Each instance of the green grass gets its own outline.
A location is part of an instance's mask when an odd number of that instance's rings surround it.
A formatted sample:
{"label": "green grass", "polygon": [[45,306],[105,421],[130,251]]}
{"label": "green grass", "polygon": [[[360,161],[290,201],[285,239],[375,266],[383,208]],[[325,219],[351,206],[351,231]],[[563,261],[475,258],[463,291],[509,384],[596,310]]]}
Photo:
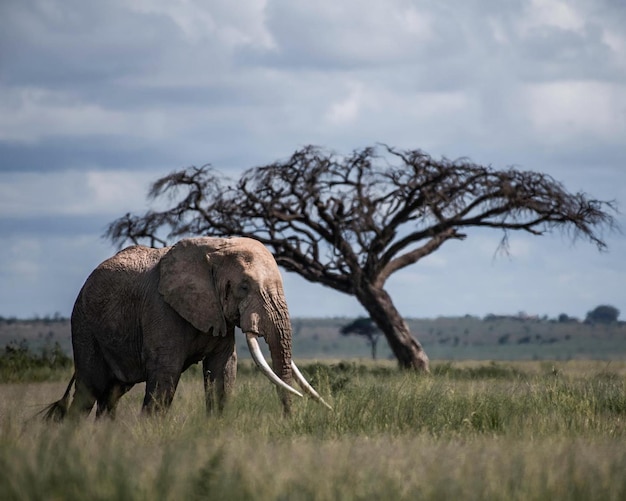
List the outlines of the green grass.
{"label": "green grass", "polygon": [[169,414],[149,420],[139,416],[143,388],[137,387],[122,399],[116,421],[45,424],[34,414],[46,403],[61,397],[65,383],[25,383],[0,385],[0,499],[126,499],[130,500],[211,499],[305,500],[410,499],[520,499],[617,500],[626,497],[626,362],[501,363],[434,363],[432,377],[398,373],[391,364],[344,363],[300,365],[334,407],[332,413],[310,400],[295,400],[293,416],[284,419],[274,389],[257,371],[243,363],[235,395],[222,417],[205,417],[199,374],[185,374]]}

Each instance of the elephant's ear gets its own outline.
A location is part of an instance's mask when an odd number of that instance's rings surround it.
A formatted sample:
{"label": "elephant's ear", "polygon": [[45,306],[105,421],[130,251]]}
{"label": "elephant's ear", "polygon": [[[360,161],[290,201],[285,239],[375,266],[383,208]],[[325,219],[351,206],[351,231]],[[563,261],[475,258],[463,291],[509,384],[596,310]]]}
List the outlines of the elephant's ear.
{"label": "elephant's ear", "polygon": [[211,263],[211,256],[208,249],[191,239],[182,240],[170,249],[162,258],[160,264],[160,273],[159,292],[167,303],[180,315],[197,329],[203,332],[210,332],[216,336],[225,336],[227,332],[226,323],[214,279],[213,267]]}

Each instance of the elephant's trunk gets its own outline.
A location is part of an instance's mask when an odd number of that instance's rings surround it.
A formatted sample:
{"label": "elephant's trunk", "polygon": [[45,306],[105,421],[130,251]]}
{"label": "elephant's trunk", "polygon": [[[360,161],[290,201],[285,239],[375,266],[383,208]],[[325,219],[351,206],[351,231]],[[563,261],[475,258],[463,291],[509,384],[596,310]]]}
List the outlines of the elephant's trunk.
{"label": "elephant's trunk", "polygon": [[[257,365],[268,379],[278,387],[285,413],[289,415],[291,404],[291,393],[301,396],[303,395],[292,387],[294,378],[302,389],[313,398],[327,407],[331,408],[307,381],[291,358],[292,348],[291,344],[292,336],[292,329],[290,320],[288,315],[280,314],[269,315],[269,321],[266,325],[257,314],[253,313],[250,317],[251,324],[249,329],[244,330],[248,342],[248,346]],[[257,340],[258,335],[265,337],[270,349],[273,371],[267,364],[260,350]],[[284,311],[279,308],[272,311]]]}
{"label": "elephant's trunk", "polygon": [[[292,359],[291,354],[292,326],[288,316],[282,316],[275,323],[276,328],[279,335],[268,341],[270,348],[274,369],[284,381],[291,385],[294,378],[301,388],[313,398],[328,408],[333,409],[330,405],[324,401],[318,393],[305,378]],[[283,393],[282,397],[287,413],[290,401],[290,396]]]}

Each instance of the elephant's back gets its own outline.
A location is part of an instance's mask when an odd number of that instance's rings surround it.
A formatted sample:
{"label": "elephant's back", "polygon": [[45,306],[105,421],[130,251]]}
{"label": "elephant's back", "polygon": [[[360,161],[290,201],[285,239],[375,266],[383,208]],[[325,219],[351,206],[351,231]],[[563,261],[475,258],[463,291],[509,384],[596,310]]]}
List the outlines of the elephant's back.
{"label": "elephant's back", "polygon": [[134,246],[125,249],[100,264],[89,276],[83,286],[76,300],[72,316],[72,326],[92,323],[115,324],[123,324],[129,320],[126,316],[135,314],[150,288],[156,288],[156,268],[162,256],[168,252],[169,248],[156,249],[142,246]]}
{"label": "elephant's back", "polygon": [[118,272],[123,274],[144,273],[153,268],[168,251],[171,247],[161,248],[152,248],[138,245],[123,249],[116,254],[99,265],[94,271],[101,271],[114,273]]}

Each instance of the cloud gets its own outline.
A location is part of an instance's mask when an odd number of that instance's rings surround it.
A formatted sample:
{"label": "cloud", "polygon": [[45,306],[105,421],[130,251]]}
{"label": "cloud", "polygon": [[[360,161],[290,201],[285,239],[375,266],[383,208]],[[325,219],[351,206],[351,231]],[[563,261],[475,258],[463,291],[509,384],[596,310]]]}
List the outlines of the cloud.
{"label": "cloud", "polygon": [[146,171],[84,171],[69,170],[60,172],[37,172],[15,173],[3,177],[3,182],[0,186],[0,219],[12,218],[16,219],[31,217],[48,218],[54,216],[105,216],[122,215],[123,211],[131,211],[140,210],[144,205],[144,198],[150,183],[154,178],[154,174]]}
{"label": "cloud", "polygon": [[532,29],[545,26],[555,27],[566,30],[580,31],[584,26],[584,18],[574,5],[556,0],[532,0],[529,5],[526,11],[526,15],[522,21],[522,26],[526,29]]}
{"label": "cloud", "polygon": [[40,270],[40,262],[38,258],[41,254],[42,248],[41,241],[32,237],[12,241],[8,249],[8,259],[5,259],[1,262],[12,262],[11,269],[0,269],[0,275],[8,276],[8,281],[14,281],[18,278],[31,286],[37,283]]}
{"label": "cloud", "polygon": [[390,2],[385,4],[352,0],[339,3],[324,1],[315,4],[278,0],[267,3],[267,25],[274,41],[273,49],[264,54],[269,62],[282,66],[341,69],[392,63],[409,60],[422,44],[432,38],[432,29],[428,14],[406,2]]}
{"label": "cloud", "polygon": [[69,317],[74,300],[89,272],[110,254],[109,246],[88,235],[77,235],[34,233],[29,235],[16,235],[11,238],[11,244],[0,246],[0,314],[6,317],[15,316],[24,318],[58,312]]}
{"label": "cloud", "polygon": [[60,2],[41,2],[33,0],[22,2],[4,2],[2,8],[4,21],[1,39],[3,46],[12,48],[11,57],[6,60],[6,80],[12,84],[24,84],[78,89],[86,84],[100,84],[129,74],[145,72],[158,63],[159,52],[167,47],[167,41],[175,38],[174,26],[159,18],[135,15],[123,6],[123,2],[115,1],[105,4],[72,0]]}
{"label": "cloud", "polygon": [[[0,118],[0,138],[4,141],[13,141],[36,142],[51,135],[81,137],[97,135],[127,134],[140,130],[147,136],[159,137],[161,117],[156,113],[147,112],[140,115],[132,115],[116,110],[106,109],[97,104],[76,102],[70,95],[38,89],[25,88],[12,93],[12,96],[5,98],[4,112],[13,110],[13,113],[3,113],[4,118]],[[15,102],[20,102],[20,107],[15,106]]]}
{"label": "cloud", "polygon": [[341,124],[350,123],[356,120],[363,103],[363,93],[360,85],[356,84],[351,86],[352,88],[348,93],[347,97],[331,105],[327,115],[328,121],[332,124]]}
{"label": "cloud", "polygon": [[617,140],[626,129],[626,95],[623,91],[623,87],[612,83],[588,81],[565,81],[534,85],[527,89],[528,110],[531,122],[537,133],[550,141],[568,142],[577,137],[596,139]]}
{"label": "cloud", "polygon": [[207,2],[199,0],[180,0],[168,1],[138,0],[127,5],[131,11],[152,15],[153,14],[164,16],[172,20],[190,43],[198,43],[207,39],[217,38],[225,47],[236,47],[252,45],[267,48],[274,48],[273,38],[266,28],[264,14],[268,2],[264,0],[243,0],[234,5],[230,2],[224,1]]}

